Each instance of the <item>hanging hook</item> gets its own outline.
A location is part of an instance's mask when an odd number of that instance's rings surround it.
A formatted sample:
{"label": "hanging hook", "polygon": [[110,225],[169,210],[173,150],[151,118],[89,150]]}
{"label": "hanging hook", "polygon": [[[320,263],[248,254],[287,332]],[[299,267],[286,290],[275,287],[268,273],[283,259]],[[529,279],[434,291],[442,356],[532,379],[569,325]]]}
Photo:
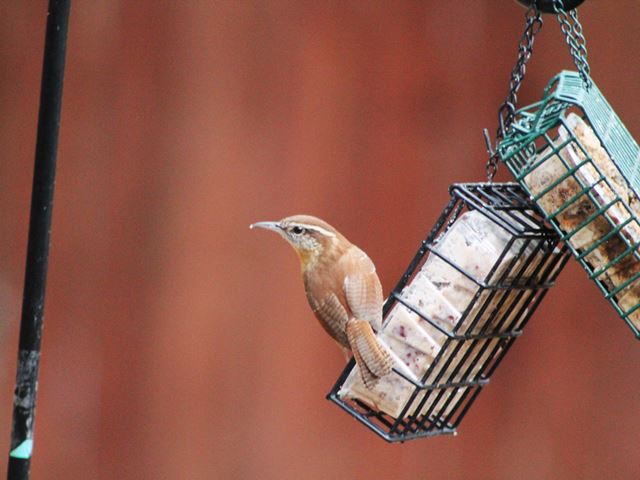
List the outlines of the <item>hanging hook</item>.
{"label": "hanging hook", "polygon": [[496,151],[492,144],[492,142],[487,128],[483,128],[483,134],[486,146],[486,150],[489,156],[489,157],[493,157],[496,155]]}
{"label": "hanging hook", "polygon": [[[530,6],[535,2],[537,7],[541,12],[546,13],[555,13],[554,6],[554,0],[518,0],[516,1],[526,7]],[[583,3],[586,0],[564,0],[564,10],[567,11],[573,10]]]}
{"label": "hanging hook", "polygon": [[496,139],[496,147],[493,146],[488,131],[485,127],[483,130],[483,134],[486,146],[486,148],[489,158],[485,166],[487,177],[488,182],[491,183],[498,170],[498,150],[497,152],[498,145]]}
{"label": "hanging hook", "polygon": [[483,133],[489,156],[486,167],[488,181],[492,182],[498,167],[498,151],[500,143],[505,137],[515,118],[516,113],[517,95],[526,72],[526,65],[532,55],[535,36],[541,30],[543,23],[540,12],[535,3],[530,3],[525,16],[525,28],[520,40],[518,48],[518,59],[512,71],[509,83],[509,93],[498,110],[498,127],[495,140],[492,145],[488,132],[485,128]]}

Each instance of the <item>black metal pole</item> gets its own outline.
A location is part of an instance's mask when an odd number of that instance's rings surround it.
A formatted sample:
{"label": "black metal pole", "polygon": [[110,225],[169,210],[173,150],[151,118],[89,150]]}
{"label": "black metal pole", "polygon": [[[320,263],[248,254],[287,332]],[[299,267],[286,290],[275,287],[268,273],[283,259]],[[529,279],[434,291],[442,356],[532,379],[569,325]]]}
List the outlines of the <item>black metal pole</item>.
{"label": "black metal pole", "polygon": [[13,413],[13,424],[9,455],[8,480],[23,480],[29,478],[30,462],[33,443],[34,421],[45,295],[57,148],[61,106],[67,31],[70,6],[70,0],[50,0],[48,8],[36,146],[29,229],[19,344],[18,361]]}

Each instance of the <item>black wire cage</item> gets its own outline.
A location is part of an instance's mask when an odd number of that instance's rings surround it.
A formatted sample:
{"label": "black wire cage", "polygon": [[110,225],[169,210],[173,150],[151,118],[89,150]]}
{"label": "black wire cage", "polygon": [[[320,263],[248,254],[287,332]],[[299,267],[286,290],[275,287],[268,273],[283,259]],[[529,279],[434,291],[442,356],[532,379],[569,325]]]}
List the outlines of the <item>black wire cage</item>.
{"label": "black wire cage", "polygon": [[566,246],[559,244],[559,235],[545,223],[544,217],[517,183],[453,184],[450,188],[451,199],[404,274],[383,305],[384,322],[377,338],[388,347],[395,362],[393,373],[383,377],[372,390],[363,385],[353,359],[347,366],[327,397],[386,440],[394,442],[442,434],[454,434],[469,408],[531,316],[568,259]]}

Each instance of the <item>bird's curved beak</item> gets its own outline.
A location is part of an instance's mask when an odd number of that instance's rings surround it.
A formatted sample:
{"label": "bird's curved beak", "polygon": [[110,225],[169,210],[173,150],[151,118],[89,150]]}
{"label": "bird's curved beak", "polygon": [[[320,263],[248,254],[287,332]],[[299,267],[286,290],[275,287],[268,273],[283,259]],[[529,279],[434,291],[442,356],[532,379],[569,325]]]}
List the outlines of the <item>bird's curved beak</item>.
{"label": "bird's curved beak", "polygon": [[281,232],[281,228],[279,222],[267,221],[263,221],[265,222],[258,222],[250,225],[250,229],[259,228],[261,228],[278,232]]}

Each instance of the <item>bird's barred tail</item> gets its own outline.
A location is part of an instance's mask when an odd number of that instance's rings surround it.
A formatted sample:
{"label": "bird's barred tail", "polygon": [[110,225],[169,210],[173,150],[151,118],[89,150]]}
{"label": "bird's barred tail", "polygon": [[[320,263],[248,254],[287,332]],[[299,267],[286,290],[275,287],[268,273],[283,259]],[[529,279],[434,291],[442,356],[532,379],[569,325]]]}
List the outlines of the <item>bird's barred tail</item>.
{"label": "bird's barred tail", "polygon": [[363,320],[353,318],[348,321],[346,327],[346,331],[349,343],[359,369],[363,382],[367,388],[373,388],[381,377],[391,373],[393,362],[389,353],[379,343],[370,324]]}

